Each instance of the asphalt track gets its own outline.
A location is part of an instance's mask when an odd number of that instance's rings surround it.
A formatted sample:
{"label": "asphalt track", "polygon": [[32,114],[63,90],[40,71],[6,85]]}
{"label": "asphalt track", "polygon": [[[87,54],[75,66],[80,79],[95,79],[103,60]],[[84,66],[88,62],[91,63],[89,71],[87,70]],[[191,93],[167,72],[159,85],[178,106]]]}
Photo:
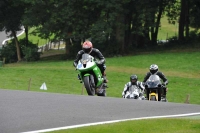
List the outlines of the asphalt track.
{"label": "asphalt track", "polygon": [[150,118],[155,116],[159,118],[171,116],[200,115],[200,105],[189,104],[179,103],[171,103],[147,101],[131,100],[124,99],[120,98],[104,97],[93,96],[77,95],[62,94],[41,92],[23,91],[12,90],[0,89],[0,133],[17,133],[35,131],[54,128],[93,123],[123,120],[130,119]]}
{"label": "asphalt track", "polygon": [[2,46],[3,41],[8,38],[7,36],[9,35],[5,35],[7,34],[3,31],[4,32],[0,32],[0,46]]}
{"label": "asphalt track", "polygon": [[[4,32],[6,31],[2,31],[1,33],[0,31],[0,46],[4,45],[2,44],[6,42],[5,41],[12,39],[7,36],[9,35]],[[22,28],[23,30],[22,31],[18,31],[17,34],[17,36],[19,36],[23,34],[24,32],[23,26]]]}

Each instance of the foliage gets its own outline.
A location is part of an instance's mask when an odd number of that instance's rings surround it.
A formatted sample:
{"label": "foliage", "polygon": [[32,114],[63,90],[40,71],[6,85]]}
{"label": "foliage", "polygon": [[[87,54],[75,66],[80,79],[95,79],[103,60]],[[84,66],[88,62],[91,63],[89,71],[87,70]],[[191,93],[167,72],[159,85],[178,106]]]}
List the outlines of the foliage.
{"label": "foliage", "polygon": [[[115,44],[120,44],[118,48],[121,50],[114,50],[113,53],[109,50],[107,54],[124,53],[125,51],[129,51],[129,49],[133,43],[140,45],[146,41],[139,41],[142,40],[147,40],[152,37],[146,36],[148,32],[152,31],[146,30],[151,27],[156,27],[154,23],[155,23],[156,18],[151,16],[156,16],[158,9],[160,5],[165,6],[169,3],[170,0],[160,1],[153,3],[149,1],[141,0],[143,1],[130,1],[132,0],[121,1],[117,0],[97,1],[89,0],[91,1],[60,1],[56,0],[47,2],[43,1],[39,1],[35,2],[26,0],[25,3],[33,5],[26,10],[25,18],[26,18],[24,22],[28,25],[33,25],[38,27],[38,31],[45,39],[49,36],[54,33],[56,38],[64,39],[75,38],[82,40],[90,38],[98,45],[103,45],[105,46],[98,46],[104,49],[108,46],[105,45]],[[36,19],[31,22],[32,18],[26,16],[32,16]],[[152,32],[156,36],[157,32]],[[110,36],[113,39],[109,40]],[[40,14],[39,16],[36,14]]]}
{"label": "foliage", "polygon": [[71,40],[72,42],[69,41],[67,44],[67,48],[69,52],[67,53],[68,57],[66,58],[70,59],[76,57],[76,56],[78,52],[78,51],[82,49],[81,44],[81,40],[77,39],[79,40],[75,40],[72,38]]}
{"label": "foliage", "polygon": [[191,10],[192,8],[190,15],[190,23],[191,27],[194,27],[197,31],[200,27],[200,1],[198,0],[193,0],[190,2]]}
{"label": "foliage", "polygon": [[16,36],[16,32],[21,30],[22,24],[21,22],[23,14],[24,14],[25,6],[24,4],[16,1],[4,0],[2,1],[0,1],[0,31],[4,31],[4,29],[7,33],[10,32],[10,36],[14,38],[15,40],[17,56],[18,61],[21,61],[21,54],[20,47],[18,43],[18,40]]}
{"label": "foliage", "polygon": [[[35,61],[39,60],[40,56],[40,52],[39,54],[37,45],[33,44],[30,42],[29,41],[27,46],[26,47],[25,39],[23,39],[19,40],[19,42],[21,47],[20,48],[22,52],[21,54],[22,58],[23,58],[27,61]],[[17,61],[17,57],[16,46],[14,41],[13,39],[11,43],[9,43],[3,47],[1,52],[1,56],[6,59],[6,63],[18,62]]]}
{"label": "foliage", "polygon": [[2,58],[5,58],[5,63],[8,63],[17,62],[17,58],[16,47],[15,43],[11,43],[8,45],[4,45],[6,46],[2,47],[1,54]]}
{"label": "foliage", "polygon": [[22,46],[22,51],[24,55],[24,59],[27,61],[36,61],[40,59],[40,54],[42,54],[38,52],[38,46],[37,45],[32,43],[29,41],[27,46],[22,44],[25,44],[25,39],[22,40],[20,40],[21,48]]}
{"label": "foliage", "polygon": [[[197,30],[199,26],[198,12],[199,10],[199,4],[198,0],[156,0],[153,2],[150,0],[142,0],[138,1],[132,0],[103,0],[99,1],[91,0],[78,0],[74,1],[58,0],[54,0],[46,1],[42,0],[38,1],[34,0],[27,0],[11,1],[5,0],[0,2],[0,16],[5,19],[0,20],[0,29],[11,30],[13,23],[10,22],[16,22],[13,29],[13,33],[17,31],[19,26],[23,25],[27,28],[36,27],[36,30],[34,30],[33,35],[37,35],[44,39],[48,39],[52,36],[51,40],[59,40],[63,39],[68,41],[72,38],[75,38],[81,42],[90,37],[95,46],[103,51],[105,51],[107,55],[126,54],[133,51],[137,48],[143,48],[157,46],[158,34],[162,28],[161,19],[164,15],[168,16],[169,23],[174,24],[179,23],[177,34],[179,36],[178,39],[184,41],[189,39],[189,27],[191,26]],[[79,43],[70,46],[68,51],[78,48]],[[11,17],[15,13],[19,14]],[[6,11],[8,15],[4,15]],[[5,6],[9,4],[9,6]],[[26,38],[28,40],[27,35]]]}
{"label": "foliage", "polygon": [[7,31],[5,32],[16,31],[14,32],[21,30],[21,25],[22,25],[20,21],[21,21],[21,18],[23,14],[24,9],[22,5],[19,5],[23,3],[14,2],[16,1],[2,0],[4,1],[0,1],[0,19],[1,17],[0,22],[0,31],[5,30]]}

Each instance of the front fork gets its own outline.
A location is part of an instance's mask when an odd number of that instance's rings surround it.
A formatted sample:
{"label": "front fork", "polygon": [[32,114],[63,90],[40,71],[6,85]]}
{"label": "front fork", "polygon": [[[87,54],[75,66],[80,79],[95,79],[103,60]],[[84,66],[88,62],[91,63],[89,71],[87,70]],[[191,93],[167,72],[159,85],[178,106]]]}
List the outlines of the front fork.
{"label": "front fork", "polygon": [[89,76],[91,81],[91,85],[95,88],[95,86],[96,88],[94,79],[93,75],[91,75]]}
{"label": "front fork", "polygon": [[149,93],[149,102],[151,100],[151,96],[155,96],[157,101],[158,101],[158,94],[153,92],[151,93]]}

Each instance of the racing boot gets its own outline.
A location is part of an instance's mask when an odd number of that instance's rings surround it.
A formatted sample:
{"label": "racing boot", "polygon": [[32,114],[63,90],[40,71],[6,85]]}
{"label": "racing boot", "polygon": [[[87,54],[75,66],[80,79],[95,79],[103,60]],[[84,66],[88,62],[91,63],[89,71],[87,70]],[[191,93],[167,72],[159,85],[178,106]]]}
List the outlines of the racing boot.
{"label": "racing boot", "polygon": [[103,83],[103,87],[108,88],[107,84],[105,83]]}
{"label": "racing boot", "polygon": [[80,75],[78,73],[78,81],[79,79],[81,84],[82,82]]}
{"label": "racing boot", "polygon": [[141,100],[145,100],[145,95],[144,97],[143,93],[139,93],[139,99]]}
{"label": "racing boot", "polygon": [[163,88],[163,94],[161,98],[161,101],[166,102],[167,102],[166,94],[167,92],[167,88]]}
{"label": "racing boot", "polygon": [[166,95],[164,95],[161,97],[161,101],[166,102],[167,102]]}
{"label": "racing boot", "polygon": [[104,83],[108,83],[108,81],[106,77],[106,73],[104,71],[102,78],[103,76],[104,82]]}

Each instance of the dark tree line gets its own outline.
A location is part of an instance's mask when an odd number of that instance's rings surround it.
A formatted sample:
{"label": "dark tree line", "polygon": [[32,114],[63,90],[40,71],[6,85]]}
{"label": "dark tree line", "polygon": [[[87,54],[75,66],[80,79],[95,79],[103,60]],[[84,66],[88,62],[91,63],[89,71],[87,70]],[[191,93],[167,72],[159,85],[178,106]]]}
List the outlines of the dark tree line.
{"label": "dark tree line", "polygon": [[161,19],[164,15],[168,17],[169,23],[174,24],[178,21],[179,25],[178,39],[182,41],[188,39],[190,35],[189,28],[191,27],[198,31],[200,24],[200,4],[199,0],[122,0],[49,0],[0,0],[0,31],[5,30],[12,33],[11,35],[15,38],[16,47],[17,49],[18,61],[21,61],[20,45],[16,36],[16,31],[19,31],[22,24],[25,28],[26,36],[26,43],[28,43],[28,29],[32,27],[37,27],[36,33],[41,37],[46,39],[53,35],[55,40],[63,39],[68,42],[70,38],[74,41],[73,45],[68,43],[68,51],[73,51],[73,49],[78,48],[83,40],[90,38],[95,45],[95,47],[102,49],[105,53],[116,54],[122,54],[127,53],[137,47],[152,46],[157,46],[157,38],[161,24]]}

